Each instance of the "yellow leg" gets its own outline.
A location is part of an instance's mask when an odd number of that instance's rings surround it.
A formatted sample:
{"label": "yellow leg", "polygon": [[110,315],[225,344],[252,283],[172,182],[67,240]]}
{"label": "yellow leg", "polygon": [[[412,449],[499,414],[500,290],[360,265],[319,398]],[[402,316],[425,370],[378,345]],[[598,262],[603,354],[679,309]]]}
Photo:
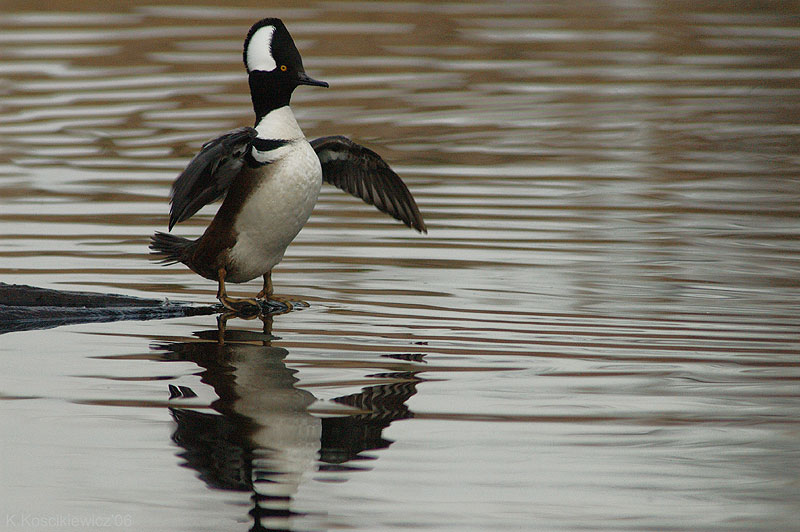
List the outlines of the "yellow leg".
{"label": "yellow leg", "polygon": [[260,304],[254,299],[242,299],[229,297],[226,292],[225,283],[226,270],[223,268],[218,269],[218,290],[217,297],[224,307],[235,312],[241,312],[247,310],[251,312],[254,310],[260,310]]}
{"label": "yellow leg", "polygon": [[271,279],[271,270],[263,275],[264,284],[262,290],[257,294],[256,299],[263,299],[268,301],[272,297],[273,293],[273,285]]}
{"label": "yellow leg", "polygon": [[263,278],[264,282],[262,290],[257,294],[256,298],[265,300],[266,301],[272,301],[281,303],[289,309],[287,310],[292,310],[293,306],[289,300],[282,297],[275,297],[273,294],[273,284],[271,278],[271,271],[264,274]]}

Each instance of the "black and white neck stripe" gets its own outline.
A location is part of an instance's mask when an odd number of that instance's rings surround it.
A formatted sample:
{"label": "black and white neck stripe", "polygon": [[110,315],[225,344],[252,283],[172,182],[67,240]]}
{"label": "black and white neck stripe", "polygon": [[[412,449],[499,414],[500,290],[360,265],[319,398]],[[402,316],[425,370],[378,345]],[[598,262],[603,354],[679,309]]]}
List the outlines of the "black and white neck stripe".
{"label": "black and white neck stripe", "polygon": [[251,149],[246,153],[245,158],[249,166],[253,167],[265,165],[273,162],[276,158],[276,151],[290,143],[290,140],[280,139],[271,139],[256,137],[251,143]]}

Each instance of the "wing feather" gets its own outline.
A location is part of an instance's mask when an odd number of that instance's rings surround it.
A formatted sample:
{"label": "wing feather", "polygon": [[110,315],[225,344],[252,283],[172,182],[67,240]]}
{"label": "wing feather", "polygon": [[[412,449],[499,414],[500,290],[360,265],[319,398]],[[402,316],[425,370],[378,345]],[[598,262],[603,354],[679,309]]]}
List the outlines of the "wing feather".
{"label": "wing feather", "polygon": [[170,231],[175,224],[190,218],[202,207],[224,196],[234,178],[240,171],[244,163],[244,158],[248,148],[257,134],[255,129],[242,126],[206,143],[178,177],[172,187],[169,227]]}
{"label": "wing feather", "polygon": [[379,210],[403,222],[408,226],[422,233],[427,233],[426,225],[414,199],[404,182],[377,153],[342,136],[329,136],[316,139],[310,143],[320,159],[323,175],[323,180],[374,206]]}

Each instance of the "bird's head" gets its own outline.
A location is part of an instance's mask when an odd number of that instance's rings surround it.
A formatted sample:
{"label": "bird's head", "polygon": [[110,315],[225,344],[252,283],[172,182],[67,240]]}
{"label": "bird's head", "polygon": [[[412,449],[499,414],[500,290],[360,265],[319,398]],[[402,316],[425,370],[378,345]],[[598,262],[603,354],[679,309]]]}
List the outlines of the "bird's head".
{"label": "bird's head", "polygon": [[270,83],[291,91],[299,85],[307,85],[329,87],[328,83],[311,78],[305,72],[300,55],[291,36],[282,21],[276,18],[265,18],[252,26],[244,42],[243,58],[248,73],[251,77],[255,76]]}

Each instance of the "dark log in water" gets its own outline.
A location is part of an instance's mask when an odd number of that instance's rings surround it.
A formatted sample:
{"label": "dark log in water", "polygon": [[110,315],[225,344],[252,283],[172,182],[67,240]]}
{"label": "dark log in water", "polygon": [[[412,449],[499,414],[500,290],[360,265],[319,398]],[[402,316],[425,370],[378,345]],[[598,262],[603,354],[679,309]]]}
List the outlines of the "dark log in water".
{"label": "dark log in water", "polygon": [[199,306],[156,299],[148,299],[112,294],[60,291],[23,285],[11,285],[0,282],[0,334],[13,331],[51,328],[62,325],[90,322],[106,322],[122,320],[148,320],[216,313],[218,309],[217,305]]}

